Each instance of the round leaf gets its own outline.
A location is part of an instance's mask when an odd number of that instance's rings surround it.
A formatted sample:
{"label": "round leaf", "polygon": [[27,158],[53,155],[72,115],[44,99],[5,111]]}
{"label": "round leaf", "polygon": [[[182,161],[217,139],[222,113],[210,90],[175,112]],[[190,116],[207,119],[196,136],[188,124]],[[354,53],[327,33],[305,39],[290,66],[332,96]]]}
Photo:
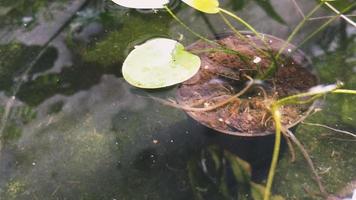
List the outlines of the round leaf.
{"label": "round leaf", "polygon": [[135,49],[130,52],[123,64],[122,71],[124,79],[132,85],[141,88],[147,88],[152,89],[165,87],[180,83],[187,80],[196,74],[200,67],[201,62],[199,57],[190,53],[185,50],[183,45],[174,40],[163,38],[156,38],[145,42],[145,43],[135,47]]}
{"label": "round leaf", "polygon": [[169,3],[169,0],[111,0],[115,3],[121,6],[129,8],[142,9],[152,9],[163,8],[165,4]]}
{"label": "round leaf", "polygon": [[195,9],[196,9],[203,12],[211,14],[217,13],[220,11],[219,8],[219,1],[217,0],[181,0],[184,2]]}

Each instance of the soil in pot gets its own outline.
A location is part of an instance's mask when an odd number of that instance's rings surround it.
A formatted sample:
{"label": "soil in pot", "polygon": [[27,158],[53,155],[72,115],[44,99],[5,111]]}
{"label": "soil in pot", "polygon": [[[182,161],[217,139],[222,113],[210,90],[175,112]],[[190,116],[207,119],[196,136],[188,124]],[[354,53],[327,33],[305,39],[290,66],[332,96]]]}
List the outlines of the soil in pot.
{"label": "soil in pot", "polygon": [[[257,37],[251,34],[242,39],[232,34],[227,34],[216,39],[215,41],[227,48],[239,52],[241,56],[221,51],[209,51],[215,47],[202,41],[197,41],[187,48],[192,52],[201,57],[201,66],[199,71],[195,76],[181,84],[178,89],[176,97],[177,101],[187,112],[191,117],[206,126],[223,133],[241,136],[260,136],[272,134],[274,129],[274,124],[268,108],[271,102],[283,97],[305,91],[318,84],[318,80],[314,73],[310,71],[310,64],[302,52],[298,51],[293,51],[294,47],[289,44],[276,63],[278,66],[274,74],[260,83],[262,84],[255,84],[251,87],[242,95],[214,109],[209,109],[213,106],[218,105],[230,98],[244,89],[249,81],[248,76],[256,80],[257,75],[267,72],[273,61],[271,54],[276,55],[285,42],[273,36],[263,35],[268,46],[267,46]],[[290,127],[303,116],[310,105],[288,105],[281,108],[282,120],[282,124],[287,127]]]}

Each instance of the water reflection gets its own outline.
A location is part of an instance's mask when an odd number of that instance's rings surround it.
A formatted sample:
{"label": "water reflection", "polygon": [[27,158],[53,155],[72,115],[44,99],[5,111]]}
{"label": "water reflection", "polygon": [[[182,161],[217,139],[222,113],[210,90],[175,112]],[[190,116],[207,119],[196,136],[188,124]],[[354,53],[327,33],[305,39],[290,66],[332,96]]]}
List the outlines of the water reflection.
{"label": "water reflection", "polygon": [[[273,136],[251,140],[211,133],[205,128],[191,121],[182,111],[164,106],[147,98],[147,91],[134,90],[121,79],[120,65],[123,59],[134,45],[152,37],[161,36],[179,39],[186,45],[197,39],[169,18],[165,12],[149,13],[119,8],[108,1],[95,1],[87,4],[83,1],[78,0],[70,3],[64,1],[54,10],[61,14],[45,20],[39,17],[44,1],[30,1],[39,8],[18,13],[13,11],[21,8],[0,2],[0,15],[6,12],[6,18],[1,17],[0,62],[0,112],[2,129],[0,155],[0,199],[220,199],[233,199],[238,195],[242,199],[251,194],[247,191],[237,192],[240,188],[249,187],[238,182],[232,168],[232,153],[249,162],[252,168],[251,180],[258,182],[263,181],[270,158]],[[354,167],[356,163],[355,146],[349,138],[337,135],[330,131],[303,125],[295,131],[316,161],[319,172],[323,174],[323,180],[330,192],[336,193],[356,179]],[[356,88],[354,67],[355,47],[355,30],[340,20],[324,32],[313,42],[303,47],[314,59],[314,65],[319,69],[322,82],[331,83],[338,79],[344,81],[349,88]],[[238,10],[242,17],[246,18],[260,31],[284,38],[300,18],[295,8],[287,1],[271,1],[275,11],[289,26],[283,25],[268,7],[242,1],[223,1],[223,5]],[[313,191],[317,190],[303,159],[299,156],[295,164],[291,164],[286,148],[282,154],[274,193],[283,195],[287,199],[301,199],[309,197],[301,185]],[[350,131],[355,131],[355,97],[327,97],[325,110],[311,117],[311,122],[324,123]],[[174,11],[192,28],[206,35],[211,35],[215,32],[224,32],[226,28],[217,16],[208,16],[197,13],[174,1]],[[299,41],[322,21],[315,21],[306,27],[295,41]],[[153,94],[162,97],[174,94],[174,87]],[[307,10],[314,6],[314,2],[303,0],[302,9]],[[45,50],[28,72],[24,74],[35,58],[45,47]],[[15,94],[15,99],[11,100],[18,81],[21,87]]]}

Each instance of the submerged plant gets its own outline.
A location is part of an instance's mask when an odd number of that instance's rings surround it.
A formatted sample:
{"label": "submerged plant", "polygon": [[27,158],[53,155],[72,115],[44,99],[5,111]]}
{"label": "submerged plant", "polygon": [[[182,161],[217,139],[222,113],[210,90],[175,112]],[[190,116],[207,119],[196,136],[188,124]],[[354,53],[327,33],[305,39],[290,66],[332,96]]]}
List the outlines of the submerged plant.
{"label": "submerged plant", "polygon": [[[219,13],[224,21],[232,30],[236,36],[254,49],[260,55],[252,57],[248,53],[234,49],[225,44],[207,38],[194,31],[175,15],[169,8],[166,1],[151,1],[159,4],[152,4],[152,9],[163,8],[180,24],[206,44],[203,49],[198,49],[199,52],[191,52],[198,55],[203,52],[217,53],[213,55],[225,54],[233,59],[238,59],[246,65],[255,65],[250,69],[240,69],[238,76],[234,77],[216,71],[216,75],[241,84],[238,91],[222,86],[219,90],[224,90],[229,92],[202,98],[197,102],[186,104],[179,102],[156,99],[165,104],[182,109],[188,112],[210,112],[221,108],[233,102],[232,106],[228,107],[231,111],[249,109],[249,104],[245,105],[242,96],[251,93],[252,89],[259,89],[262,97],[257,101],[264,112],[261,122],[267,129],[271,125],[275,134],[275,142],[273,155],[263,199],[266,200],[270,199],[273,180],[280,150],[281,136],[285,137],[293,155],[292,143],[296,144],[301,151],[312,171],[321,193],[325,197],[329,196],[322,184],[319,176],[316,172],[313,162],[304,147],[289,129],[284,120],[283,109],[290,105],[309,105],[315,100],[329,94],[356,94],[356,90],[340,89],[343,85],[339,83],[334,85],[318,86],[298,91],[275,96],[270,94],[276,93],[276,89],[270,89],[269,94],[263,87],[263,83],[275,76],[284,61],[289,59],[287,55],[292,55],[299,47],[323,29],[339,16],[346,20],[351,26],[356,26],[354,22],[343,13],[354,7],[356,3],[352,3],[339,11],[326,0],[322,0],[319,4],[306,15],[302,14],[303,19],[293,30],[287,39],[283,42],[278,50],[274,51],[261,33],[256,30],[247,22],[235,14],[220,7],[218,0],[181,0],[186,4],[204,13],[213,14]],[[132,85],[143,88],[157,88],[169,86],[180,83],[190,78],[197,73],[202,61],[196,56],[185,51],[183,46],[175,41],[159,38],[149,41],[134,49],[125,60],[123,67],[124,78]],[[327,21],[303,40],[298,47],[290,48],[290,43],[308,20],[324,5],[336,12],[337,16]],[[257,39],[251,39],[234,28],[224,15],[229,16],[246,27]],[[292,122],[296,124],[302,122],[313,110],[313,106],[302,117]],[[134,8],[142,8],[140,1],[128,0]],[[261,58],[269,60],[268,67],[260,66]],[[128,7],[124,0],[116,1],[118,4]],[[149,8],[148,4],[143,4],[145,8]],[[273,87],[277,86],[273,83]]]}

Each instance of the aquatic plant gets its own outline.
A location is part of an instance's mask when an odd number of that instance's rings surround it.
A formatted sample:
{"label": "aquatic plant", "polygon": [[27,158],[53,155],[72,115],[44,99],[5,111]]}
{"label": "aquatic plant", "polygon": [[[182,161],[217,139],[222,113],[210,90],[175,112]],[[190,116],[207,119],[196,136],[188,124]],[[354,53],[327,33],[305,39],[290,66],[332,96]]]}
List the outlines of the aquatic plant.
{"label": "aquatic plant", "polygon": [[[144,88],[157,88],[171,86],[189,79],[198,72],[201,63],[199,57],[184,50],[183,45],[173,40],[164,38],[156,38],[146,42],[142,45],[136,46],[134,50],[128,55],[122,67],[123,76],[127,82],[137,87]],[[152,77],[156,77],[153,80]]]}
{"label": "aquatic plant", "polygon": [[[204,104],[204,107],[198,107],[195,105],[183,105],[178,103],[155,98],[161,102],[187,111],[198,112],[205,112],[214,110],[234,101],[246,93],[253,85],[257,85],[270,78],[276,73],[283,60],[286,59],[285,51],[296,35],[305,24],[322,6],[326,6],[337,14],[323,24],[310,34],[300,43],[298,47],[292,49],[288,48],[287,53],[293,53],[303,44],[325,28],[329,24],[339,16],[346,20],[349,24],[356,27],[356,24],[350,18],[343,14],[353,8],[356,3],[351,3],[339,11],[328,0],[323,0],[306,15],[302,14],[304,19],[296,26],[277,52],[271,52],[269,45],[258,31],[252,26],[234,13],[219,7],[219,2],[216,0],[182,0],[183,2],[199,11],[210,14],[220,14],[224,21],[240,39],[245,41],[263,55],[272,61],[266,70],[256,69],[258,75],[250,76],[251,74],[244,73],[240,74],[242,76],[240,80],[244,80],[247,84],[236,94],[222,100],[216,102],[211,106],[206,99],[197,106]],[[298,146],[307,161],[315,177],[321,193],[324,197],[329,196],[322,184],[319,176],[316,172],[313,162],[303,146],[286,125],[282,124],[283,118],[281,110],[284,106],[309,104],[315,100],[329,94],[356,94],[356,90],[341,89],[344,84],[338,83],[337,84],[322,86],[315,86],[306,91],[300,91],[295,94],[287,94],[287,96],[276,98],[269,98],[268,95],[264,95],[263,107],[268,110],[273,122],[275,134],[275,142],[273,155],[263,199],[267,200],[270,199],[272,185],[280,149],[281,137],[285,137],[290,148],[292,149],[291,141]],[[142,64],[130,62],[148,54],[151,48],[137,53],[136,49],[127,57],[129,65],[125,60],[123,68],[124,78],[131,84],[144,88],[157,88],[169,86],[186,80],[194,75],[195,68],[199,63],[193,55],[187,54],[190,59],[194,58],[192,67],[194,68],[189,74],[170,82],[171,77],[159,84],[152,84],[146,80],[151,78],[155,79],[156,75],[169,77],[176,76],[177,71],[171,69],[179,66],[174,63],[182,57],[175,57],[176,52],[175,50],[177,43],[167,39],[165,46],[168,53],[164,55],[165,62],[160,63],[158,68],[152,70],[163,70],[144,75],[146,72],[142,68]],[[169,2],[160,1],[160,4],[152,4],[152,9],[163,8],[179,23],[194,35],[211,46],[200,51],[213,52],[221,52],[239,57],[244,62],[257,64],[261,61],[261,57],[251,57],[235,49],[229,48],[213,40],[207,38],[194,31],[175,15],[166,4]],[[252,41],[235,29],[229,21],[224,15],[229,16],[246,27],[255,36],[263,43],[257,46],[256,41]],[[123,4],[122,1],[113,1],[119,4],[121,2],[124,6],[134,8],[143,8],[139,6],[139,1],[131,1],[132,5]],[[137,84],[138,80],[132,81],[132,76],[127,76],[126,72],[128,68],[136,69],[130,74],[136,76],[137,79],[143,78],[139,84]],[[308,112],[294,123],[298,123],[304,120],[313,110],[313,105]],[[145,64],[153,66],[151,62]],[[144,8],[150,8],[148,4]],[[187,60],[183,64],[191,62]],[[164,64],[168,68],[162,68]],[[266,93],[262,87],[262,92]],[[291,151],[293,156],[293,149]],[[204,103],[207,103],[206,107]]]}

